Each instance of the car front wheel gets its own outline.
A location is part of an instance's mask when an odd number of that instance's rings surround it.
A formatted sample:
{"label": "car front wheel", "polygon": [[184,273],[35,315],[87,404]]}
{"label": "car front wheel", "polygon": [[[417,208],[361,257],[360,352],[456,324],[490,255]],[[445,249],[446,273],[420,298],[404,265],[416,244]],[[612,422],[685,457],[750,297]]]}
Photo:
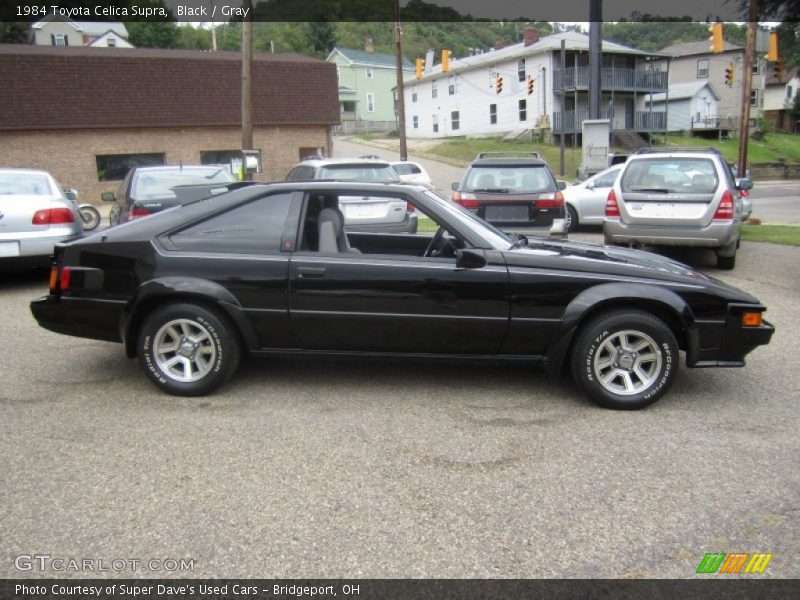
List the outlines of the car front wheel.
{"label": "car front wheel", "polygon": [[194,303],[172,303],[158,309],[145,319],[138,338],[138,353],[140,361],[148,377],[161,389],[169,394],[183,396],[200,396],[211,392],[230,377],[236,370],[240,360],[241,350],[235,333],[225,318],[213,311]]}
{"label": "car front wheel", "polygon": [[672,384],[679,365],[678,345],[672,332],[664,322],[650,313],[634,309],[604,313],[594,318],[581,328],[575,342],[571,358],[572,373],[579,387],[601,406],[614,409],[640,409],[653,403],[661,397]]}

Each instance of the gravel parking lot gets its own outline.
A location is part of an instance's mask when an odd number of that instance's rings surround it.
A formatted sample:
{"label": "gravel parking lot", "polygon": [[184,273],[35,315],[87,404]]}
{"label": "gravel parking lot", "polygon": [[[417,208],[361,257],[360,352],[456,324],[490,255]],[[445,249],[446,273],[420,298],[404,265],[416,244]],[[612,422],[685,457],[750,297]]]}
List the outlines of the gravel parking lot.
{"label": "gravel parking lot", "polygon": [[[122,571],[119,576],[272,577],[692,577],[705,552],[773,552],[767,577],[800,577],[800,475],[799,464],[800,248],[745,242],[733,272],[715,271],[712,255],[675,255],[757,295],[770,308],[766,317],[778,327],[771,344],[754,352],[745,369],[682,370],[671,394],[647,410],[627,414],[595,408],[571,384],[522,367],[288,360],[251,361],[215,396],[180,400],[159,393],[118,345],[56,335],[36,327],[27,303],[46,289],[46,274],[4,277],[0,286],[0,327],[4,346],[0,371],[0,577],[88,575],[15,570],[15,556],[36,553],[79,558],[194,558],[193,572]],[[575,237],[596,240],[599,234],[583,232]]]}

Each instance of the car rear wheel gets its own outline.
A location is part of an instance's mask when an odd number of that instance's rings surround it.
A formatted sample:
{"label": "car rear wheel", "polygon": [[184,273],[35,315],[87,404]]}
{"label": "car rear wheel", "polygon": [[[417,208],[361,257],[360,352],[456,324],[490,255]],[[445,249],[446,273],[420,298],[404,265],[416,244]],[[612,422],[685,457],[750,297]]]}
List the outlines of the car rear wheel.
{"label": "car rear wheel", "polygon": [[580,388],[601,406],[614,409],[640,409],[653,403],[665,393],[673,382],[679,363],[678,347],[675,337],[667,325],[649,312],[632,309],[605,313],[593,319],[581,328],[574,344],[571,359],[572,373]]}
{"label": "car rear wheel", "polygon": [[577,213],[575,209],[571,205],[567,204],[565,206],[565,231],[569,233],[574,231],[579,225],[579,221]]}
{"label": "car rear wheel", "polygon": [[138,339],[138,353],[140,361],[148,377],[161,389],[169,394],[183,396],[199,396],[211,392],[230,377],[236,370],[240,361],[241,349],[236,335],[226,318],[202,306],[191,303],[173,303],[158,309],[148,316],[141,328]]}

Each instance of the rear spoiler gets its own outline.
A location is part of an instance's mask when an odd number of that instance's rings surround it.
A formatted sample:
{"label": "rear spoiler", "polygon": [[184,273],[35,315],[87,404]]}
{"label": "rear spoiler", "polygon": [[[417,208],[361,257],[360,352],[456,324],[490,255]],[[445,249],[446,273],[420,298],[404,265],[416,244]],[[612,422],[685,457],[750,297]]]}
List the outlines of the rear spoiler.
{"label": "rear spoiler", "polygon": [[179,204],[184,205],[206,199],[232,191],[260,183],[251,181],[239,181],[235,182],[207,184],[196,184],[176,186],[171,189],[176,195]]}

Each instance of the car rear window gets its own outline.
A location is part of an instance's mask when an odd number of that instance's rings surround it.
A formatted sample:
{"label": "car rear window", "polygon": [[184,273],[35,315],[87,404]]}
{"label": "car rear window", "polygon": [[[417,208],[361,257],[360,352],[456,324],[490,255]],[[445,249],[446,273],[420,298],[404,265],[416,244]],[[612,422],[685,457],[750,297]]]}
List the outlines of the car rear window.
{"label": "car rear window", "polygon": [[401,175],[408,175],[417,174],[421,172],[419,168],[411,164],[406,163],[402,164],[397,164],[393,165],[394,169]]}
{"label": "car rear window", "polygon": [[235,180],[231,173],[226,168],[216,167],[184,169],[143,171],[136,174],[132,186],[131,196],[138,200],[143,200],[169,198],[174,198],[175,194],[172,190],[174,186],[231,182]]}
{"label": "car rear window", "polygon": [[672,158],[665,157],[630,161],[623,174],[620,183],[622,191],[635,192],[695,193],[706,194],[714,193],[718,185],[718,178],[714,162],[710,159],[700,158]]}
{"label": "car rear window", "polygon": [[52,192],[48,178],[42,175],[19,173],[0,173],[0,195],[51,195]]}
{"label": "car rear window", "polygon": [[503,191],[509,193],[534,193],[556,191],[556,184],[547,167],[543,165],[509,166],[484,166],[476,165],[471,167],[466,179],[464,189],[471,191]]}
{"label": "car rear window", "polygon": [[345,164],[341,165],[329,165],[321,167],[318,172],[317,179],[331,179],[343,181],[378,182],[386,183],[399,181],[398,176],[394,168],[389,165],[352,165]]}

